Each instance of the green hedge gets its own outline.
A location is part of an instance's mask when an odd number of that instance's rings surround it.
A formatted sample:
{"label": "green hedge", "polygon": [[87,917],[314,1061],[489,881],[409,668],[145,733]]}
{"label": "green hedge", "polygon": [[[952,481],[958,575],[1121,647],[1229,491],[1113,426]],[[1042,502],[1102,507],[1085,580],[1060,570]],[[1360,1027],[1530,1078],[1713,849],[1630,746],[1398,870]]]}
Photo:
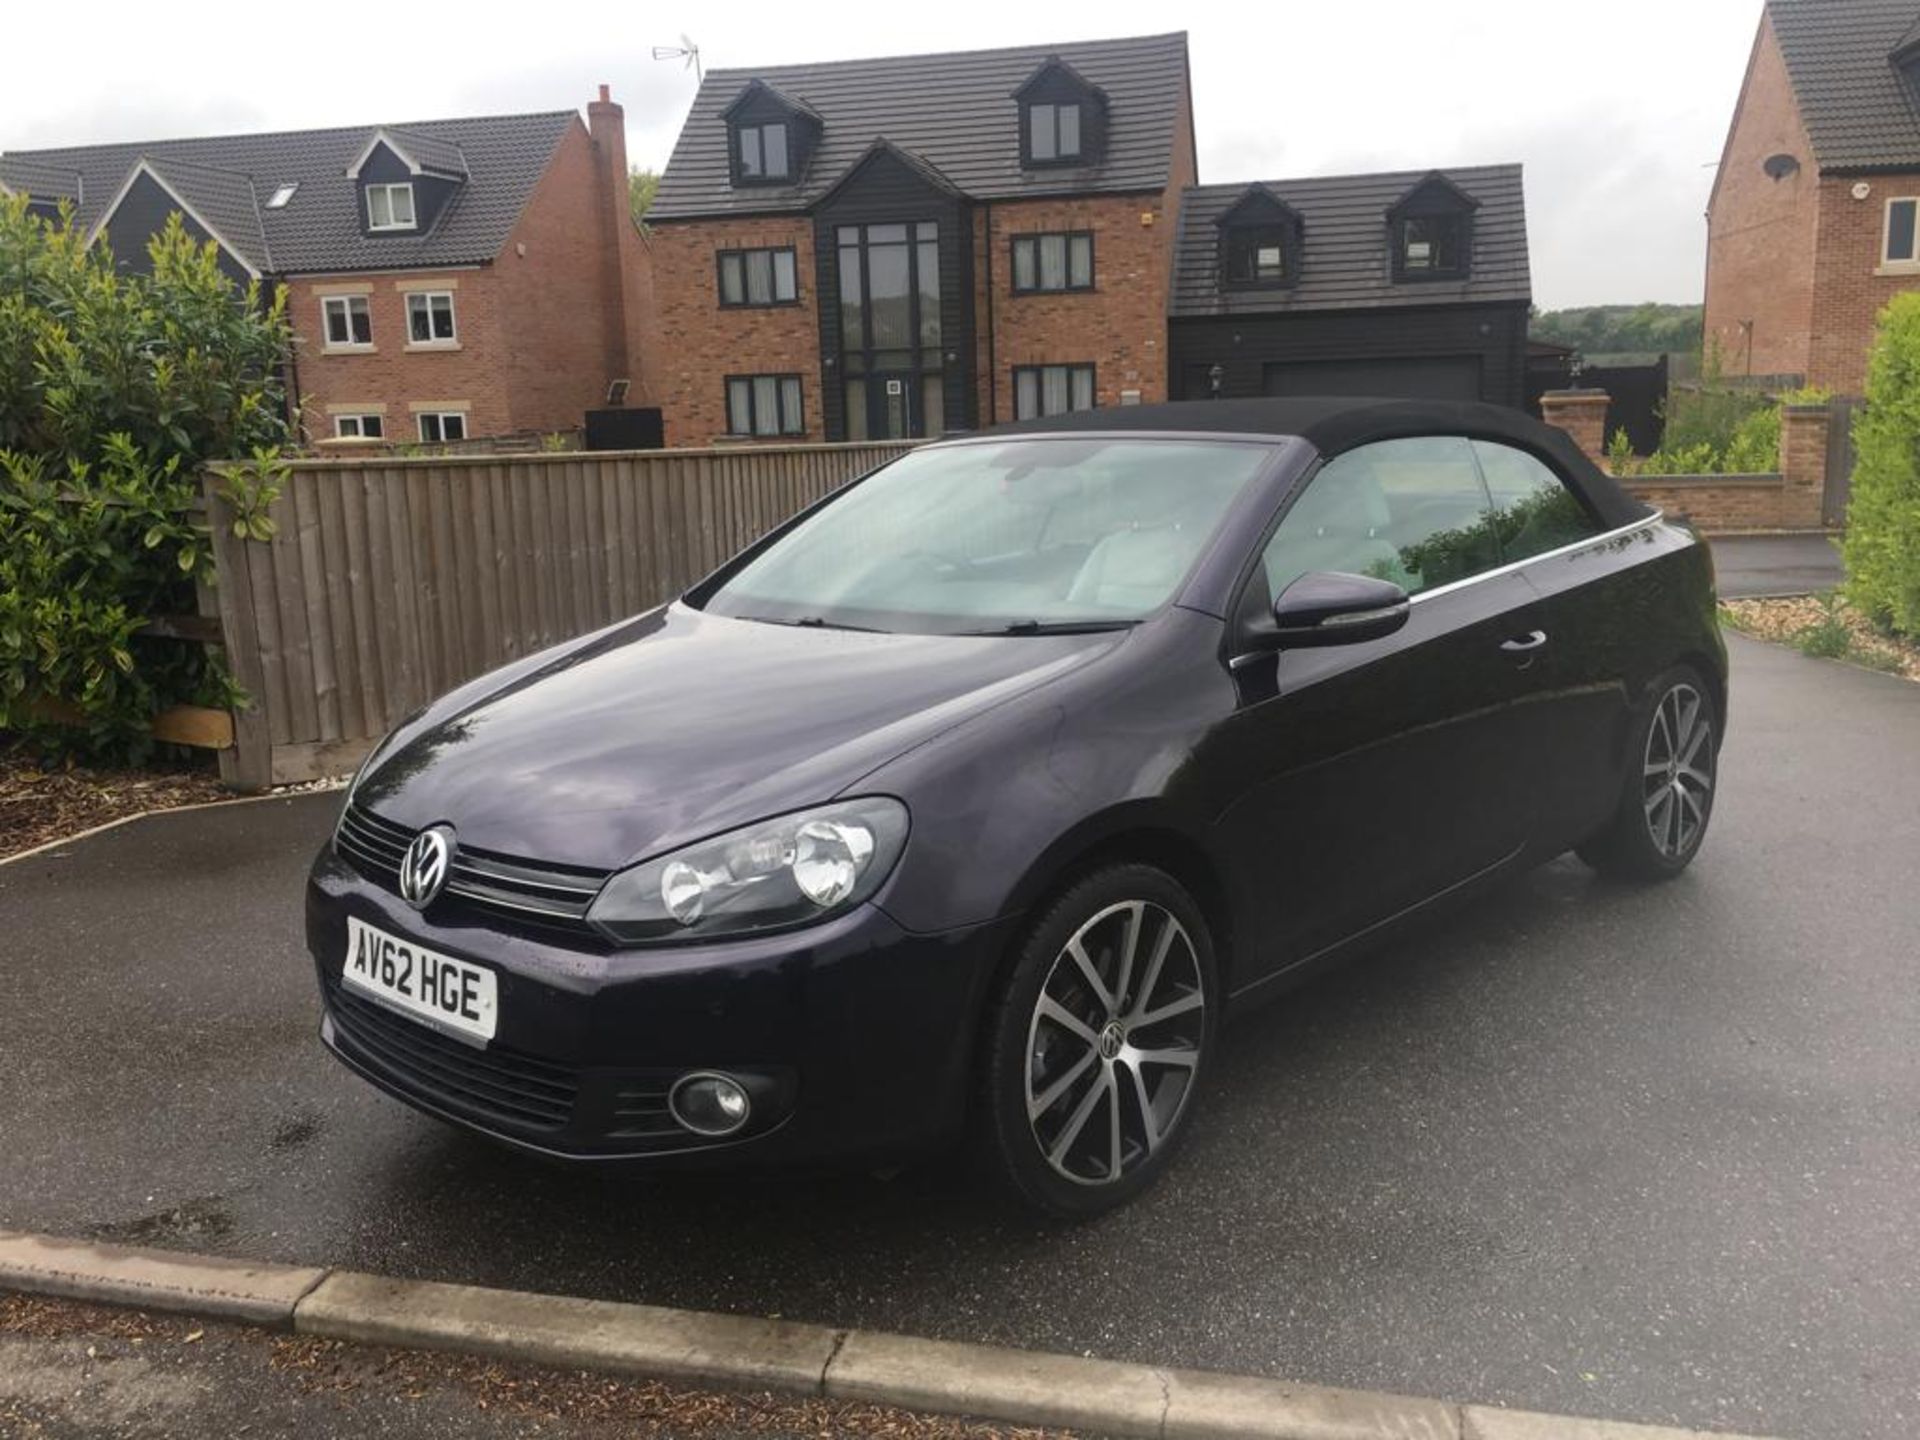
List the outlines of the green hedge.
{"label": "green hedge", "polygon": [[[151,274],[126,273],[68,222],[51,223],[27,214],[24,199],[0,200],[0,729],[35,733],[50,748],[103,758],[140,759],[151,746],[146,729],[156,712],[180,701],[228,705],[237,699],[216,654],[199,645],[136,634],[150,618],[193,613],[196,582],[213,579],[208,534],[192,515],[203,463],[219,458],[246,461],[229,486],[242,530],[262,535],[289,427],[280,372],[290,338],[279,295],[267,300],[254,285],[242,294],[220,270],[213,245],[196,245],[175,216],[150,245]],[[83,728],[46,724],[49,704],[82,714]]]}
{"label": "green hedge", "polygon": [[1843,550],[1848,598],[1873,621],[1912,636],[1920,636],[1920,292],[1898,295],[1880,315],[1870,362],[1864,408],[1855,419],[1854,438],[1856,454]]}

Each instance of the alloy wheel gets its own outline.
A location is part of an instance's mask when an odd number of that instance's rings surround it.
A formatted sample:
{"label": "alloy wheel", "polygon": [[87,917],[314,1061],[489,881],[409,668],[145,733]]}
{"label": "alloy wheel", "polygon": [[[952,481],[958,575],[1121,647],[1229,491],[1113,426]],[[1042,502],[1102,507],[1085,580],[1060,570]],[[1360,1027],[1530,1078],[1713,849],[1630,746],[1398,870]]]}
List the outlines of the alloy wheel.
{"label": "alloy wheel", "polygon": [[1704,828],[1714,782],[1714,753],[1711,717],[1701,695],[1692,685],[1684,683],[1673,685],[1658,702],[1649,731],[1644,759],[1642,801],[1649,834],[1660,855],[1673,860],[1689,854]]}
{"label": "alloy wheel", "polygon": [[1089,919],[1067,940],[1042,983],[1029,1026],[1025,1071],[1025,1109],[1035,1142],[1053,1171],[1076,1184],[1095,1186],[1113,1183],[1153,1155],[1172,1135],[1181,1120],[1199,1068],[1207,1002],[1200,964],[1188,932],[1168,909],[1150,902],[1135,900],[1108,906]]}

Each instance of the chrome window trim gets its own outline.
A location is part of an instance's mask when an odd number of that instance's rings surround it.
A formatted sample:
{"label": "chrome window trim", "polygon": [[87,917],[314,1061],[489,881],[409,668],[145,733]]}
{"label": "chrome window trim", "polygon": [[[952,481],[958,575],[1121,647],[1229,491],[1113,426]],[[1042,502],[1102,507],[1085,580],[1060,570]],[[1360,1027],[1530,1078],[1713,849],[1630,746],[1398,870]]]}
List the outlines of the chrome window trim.
{"label": "chrome window trim", "polygon": [[1509,574],[1539,562],[1602,544],[1659,523],[1664,519],[1664,511],[1656,508],[1653,513],[1638,520],[1557,548],[1470,575],[1458,580],[1410,595],[1409,602],[1413,605],[1458,591],[1466,587]]}

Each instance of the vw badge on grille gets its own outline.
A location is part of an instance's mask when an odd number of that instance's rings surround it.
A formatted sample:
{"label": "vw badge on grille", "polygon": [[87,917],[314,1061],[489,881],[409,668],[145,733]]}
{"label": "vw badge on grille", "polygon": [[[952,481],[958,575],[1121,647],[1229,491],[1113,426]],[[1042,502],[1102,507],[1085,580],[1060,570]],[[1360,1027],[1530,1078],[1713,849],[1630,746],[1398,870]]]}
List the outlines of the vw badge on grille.
{"label": "vw badge on grille", "polygon": [[402,897],[417,909],[424,909],[439,893],[447,879],[453,847],[452,827],[441,825],[424,830],[415,837],[402,857],[399,869],[399,884]]}

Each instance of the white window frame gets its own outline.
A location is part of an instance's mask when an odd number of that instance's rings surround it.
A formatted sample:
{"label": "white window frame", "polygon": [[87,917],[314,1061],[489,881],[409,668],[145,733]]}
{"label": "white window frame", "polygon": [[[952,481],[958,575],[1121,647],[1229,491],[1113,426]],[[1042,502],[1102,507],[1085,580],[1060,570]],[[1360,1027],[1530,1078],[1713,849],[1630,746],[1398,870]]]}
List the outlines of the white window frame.
{"label": "white window frame", "polygon": [[[376,411],[353,412],[334,415],[334,434],[336,439],[385,440],[384,416]],[[379,428],[379,434],[370,435],[365,432],[365,426],[368,421],[374,422]]]}
{"label": "white window frame", "polygon": [[265,203],[264,208],[275,210],[285,208],[297,192],[300,182],[289,182],[277,186],[273,193]]}
{"label": "white window frame", "polygon": [[[329,351],[368,351],[374,348],[371,314],[370,297],[364,295],[322,295],[322,331],[323,349]],[[355,339],[352,318],[356,301],[366,314],[368,338],[364,341]],[[347,340],[337,341],[332,338],[331,315],[337,305],[346,319]]]}
{"label": "white window frame", "polygon": [[[368,226],[371,232],[396,231],[411,231],[417,229],[417,207],[412,182],[391,182],[387,183],[371,183],[365,186]],[[377,193],[387,198],[389,220],[383,224],[376,220],[374,212],[374,198]],[[404,191],[406,195],[407,218],[403,223],[394,219],[396,212],[393,205],[393,194]]]}
{"label": "white window frame", "polygon": [[[450,348],[458,345],[458,327],[455,294],[452,290],[411,290],[406,292],[407,332],[407,347],[411,349]],[[445,299],[449,330],[446,336],[433,335],[433,301]],[[428,339],[415,338],[412,324],[416,301],[420,301],[428,317]]]}
{"label": "white window frame", "polygon": [[[426,444],[443,444],[460,443],[469,438],[468,413],[462,410],[417,411],[416,426],[420,442]],[[460,427],[461,435],[449,439],[446,434],[446,423],[450,420],[457,421]],[[437,437],[430,438],[427,433],[427,424],[430,419],[442,433]]]}
{"label": "white window frame", "polygon": [[[1881,244],[1881,266],[1890,270],[1920,269],[1920,196],[1890,196],[1884,205]],[[1914,252],[1904,256],[1896,256],[1890,253],[1892,211],[1895,205],[1911,205],[1915,207]]]}

